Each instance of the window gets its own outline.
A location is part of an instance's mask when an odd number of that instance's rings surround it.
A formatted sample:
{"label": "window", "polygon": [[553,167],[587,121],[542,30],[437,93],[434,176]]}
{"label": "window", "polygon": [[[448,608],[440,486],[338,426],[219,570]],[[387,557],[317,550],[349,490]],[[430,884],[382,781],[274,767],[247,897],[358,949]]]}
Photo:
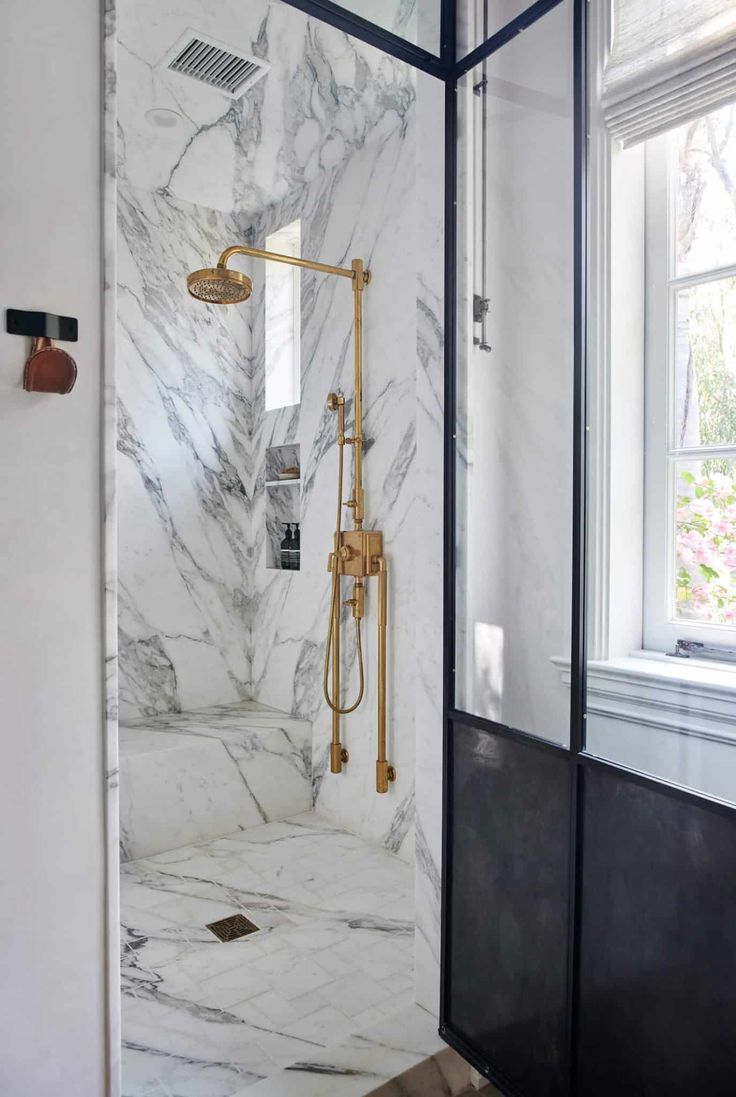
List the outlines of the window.
{"label": "window", "polygon": [[[300,403],[300,337],[301,333],[300,310],[301,281],[299,268],[276,262],[266,262],[265,269],[265,407],[268,411]],[[296,257],[301,256],[301,223],[297,220],[266,237],[265,248],[270,251]]]}
{"label": "window", "polygon": [[645,522],[645,600],[644,647],[671,651],[677,636],[736,646],[736,106],[729,104],[647,144],[646,161]]}

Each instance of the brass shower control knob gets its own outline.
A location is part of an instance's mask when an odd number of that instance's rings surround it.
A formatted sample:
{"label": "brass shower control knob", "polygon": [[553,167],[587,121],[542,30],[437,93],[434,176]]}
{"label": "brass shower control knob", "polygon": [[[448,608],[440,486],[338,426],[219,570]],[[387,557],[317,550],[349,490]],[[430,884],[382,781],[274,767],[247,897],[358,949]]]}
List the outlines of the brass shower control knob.
{"label": "brass shower control knob", "polygon": [[342,545],[338,551],[339,558],[344,561],[348,561],[354,558],[358,553],[353,548],[348,545]]}

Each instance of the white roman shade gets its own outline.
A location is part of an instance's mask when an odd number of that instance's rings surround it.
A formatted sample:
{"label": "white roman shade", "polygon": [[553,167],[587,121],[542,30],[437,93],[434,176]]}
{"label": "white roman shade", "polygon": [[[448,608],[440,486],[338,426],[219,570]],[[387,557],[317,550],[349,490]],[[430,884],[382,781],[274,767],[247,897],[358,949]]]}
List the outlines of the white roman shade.
{"label": "white roman shade", "polygon": [[611,132],[626,146],[645,140],[736,98],[736,0],[613,0],[613,30],[611,52],[604,76],[603,102],[604,116]]}

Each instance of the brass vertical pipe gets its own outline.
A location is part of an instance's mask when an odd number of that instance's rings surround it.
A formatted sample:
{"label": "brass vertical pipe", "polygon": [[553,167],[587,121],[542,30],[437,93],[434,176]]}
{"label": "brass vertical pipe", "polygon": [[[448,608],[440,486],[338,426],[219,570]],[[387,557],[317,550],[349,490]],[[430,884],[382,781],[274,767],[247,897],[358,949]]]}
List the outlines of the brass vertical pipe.
{"label": "brass vertical pipe", "polygon": [[390,782],[395,781],[395,768],[387,762],[386,727],[386,643],[388,610],[387,603],[387,563],[383,557],[378,557],[376,561],[378,572],[378,712],[377,739],[376,784],[376,793],[386,793]]}
{"label": "brass vertical pipe", "polygon": [[362,528],[364,516],[364,494],[362,473],[363,463],[363,425],[362,402],[363,342],[363,319],[362,308],[364,287],[369,276],[365,273],[363,259],[354,259],[352,263],[353,277],[354,312],[354,387],[355,391],[354,402],[354,472],[353,509],[354,525],[357,530]]}

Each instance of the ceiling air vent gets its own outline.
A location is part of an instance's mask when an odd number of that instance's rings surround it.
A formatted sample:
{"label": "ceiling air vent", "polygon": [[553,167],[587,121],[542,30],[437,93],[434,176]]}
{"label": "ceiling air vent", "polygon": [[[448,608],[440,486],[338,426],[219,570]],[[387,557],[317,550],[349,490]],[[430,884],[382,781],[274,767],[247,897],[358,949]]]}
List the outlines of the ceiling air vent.
{"label": "ceiling air vent", "polygon": [[178,74],[192,78],[234,99],[239,98],[259,79],[265,74],[269,66],[261,60],[228,48],[193,31],[188,31],[168,54],[163,63],[165,68]]}

